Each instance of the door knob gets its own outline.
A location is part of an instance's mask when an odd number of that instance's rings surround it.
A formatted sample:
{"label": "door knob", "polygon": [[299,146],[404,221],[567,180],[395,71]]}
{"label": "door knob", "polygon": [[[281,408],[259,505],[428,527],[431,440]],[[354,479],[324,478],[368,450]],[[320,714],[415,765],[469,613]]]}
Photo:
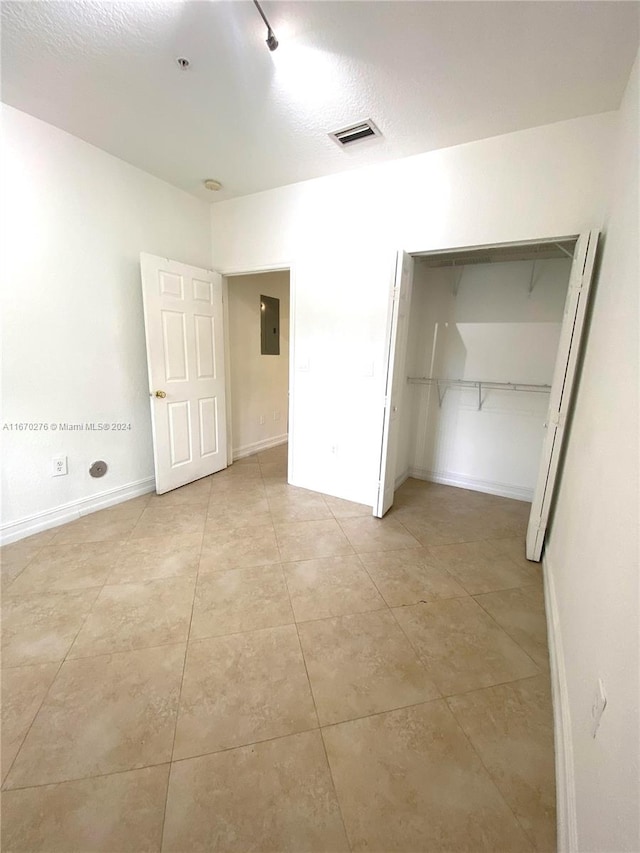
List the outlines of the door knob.
{"label": "door knob", "polygon": [[159,390],[160,391],[155,391],[155,397],[158,398],[166,398],[166,392]]}

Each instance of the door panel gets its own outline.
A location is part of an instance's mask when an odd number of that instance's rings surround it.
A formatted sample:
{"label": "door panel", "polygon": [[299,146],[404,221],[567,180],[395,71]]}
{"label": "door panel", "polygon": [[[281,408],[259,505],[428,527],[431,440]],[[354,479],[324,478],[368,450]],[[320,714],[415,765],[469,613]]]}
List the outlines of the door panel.
{"label": "door panel", "polygon": [[551,390],[549,410],[538,475],[528,526],[526,542],[526,555],[529,560],[540,561],[554,493],[568,414],[576,377],[577,364],[585,325],[586,310],[588,303],[598,239],[598,230],[580,234],[575,248]]}
{"label": "door panel", "polygon": [[198,379],[215,379],[214,326],[214,319],[210,317],[199,315],[195,315],[194,320],[195,328],[197,375]]}
{"label": "door panel", "polygon": [[201,443],[200,448],[200,453],[202,457],[217,453],[218,418],[217,415],[217,400],[213,398],[200,399],[198,403],[199,409],[200,428],[199,431]]}
{"label": "door panel", "polygon": [[213,300],[212,283],[195,279],[193,281],[193,297],[195,301],[203,301],[212,304]]}
{"label": "door panel", "polygon": [[175,297],[179,299],[184,299],[184,287],[182,275],[166,272],[168,271],[159,270],[160,293],[163,295]]}
{"label": "door panel", "polygon": [[168,403],[166,407],[169,429],[171,466],[174,468],[192,462],[192,456],[190,440],[191,436],[191,427],[189,413],[189,405],[187,401],[172,403]]}
{"label": "door panel", "polygon": [[162,493],[225,468],[227,464],[226,407],[223,324],[222,278],[216,273],[143,253],[141,257],[142,281],[151,405],[157,493]]}
{"label": "door panel", "polygon": [[184,381],[188,379],[187,368],[187,355],[185,317],[182,313],[163,311],[162,313],[165,377],[165,382]]}
{"label": "door panel", "polygon": [[389,344],[386,371],[385,410],[384,414],[378,495],[373,515],[377,517],[383,517],[393,503],[395,487],[397,455],[400,427],[401,404],[406,381],[406,361],[409,312],[413,279],[414,258],[404,252],[399,252],[397,258],[395,280],[391,296],[390,317],[388,336]]}

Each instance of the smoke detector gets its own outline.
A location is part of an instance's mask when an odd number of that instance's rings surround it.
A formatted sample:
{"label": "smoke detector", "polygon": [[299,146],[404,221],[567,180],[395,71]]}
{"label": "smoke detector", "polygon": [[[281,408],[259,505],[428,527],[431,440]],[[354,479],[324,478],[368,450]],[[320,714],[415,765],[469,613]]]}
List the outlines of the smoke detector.
{"label": "smoke detector", "polygon": [[344,128],[328,133],[329,137],[341,147],[345,147],[358,142],[375,137],[381,137],[382,135],[380,131],[370,118]]}

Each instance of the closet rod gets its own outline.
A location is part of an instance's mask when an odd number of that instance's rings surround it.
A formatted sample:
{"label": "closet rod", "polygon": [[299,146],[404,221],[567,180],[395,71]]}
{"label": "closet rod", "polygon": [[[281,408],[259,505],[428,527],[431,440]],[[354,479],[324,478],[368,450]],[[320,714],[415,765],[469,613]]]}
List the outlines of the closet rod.
{"label": "closet rod", "polygon": [[407,382],[411,384],[426,385],[436,385],[438,394],[439,407],[441,407],[447,390],[450,386],[478,389],[478,410],[481,411],[484,401],[482,395],[483,390],[515,391],[529,393],[549,393],[551,389],[550,385],[543,384],[521,383],[475,380],[458,380],[423,377],[407,377]]}

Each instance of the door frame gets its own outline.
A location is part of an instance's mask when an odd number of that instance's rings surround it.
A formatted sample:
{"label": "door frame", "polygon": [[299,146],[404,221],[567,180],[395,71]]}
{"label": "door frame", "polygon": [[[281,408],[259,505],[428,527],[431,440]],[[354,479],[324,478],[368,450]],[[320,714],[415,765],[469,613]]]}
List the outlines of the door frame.
{"label": "door frame", "polygon": [[[598,229],[586,228],[580,232],[561,236],[539,237],[525,240],[509,241],[504,241],[471,245],[463,245],[443,247],[436,249],[429,249],[399,250],[401,255],[403,251],[413,258],[469,251],[479,251],[491,249],[524,247],[547,243],[562,243],[568,241],[575,241],[576,245],[582,234],[592,232]],[[385,346],[388,350],[391,345],[391,324],[388,320]],[[535,487],[534,494],[538,489],[538,480]],[[581,349],[584,344],[584,338],[580,343]],[[385,376],[385,385],[388,381],[388,376]],[[569,403],[570,407],[574,404],[572,399]],[[553,399],[553,389],[549,398]],[[391,472],[395,478],[397,472]],[[400,417],[404,414],[401,410]],[[380,440],[384,439],[383,433]]]}
{"label": "door frame", "polygon": [[228,279],[240,276],[255,275],[272,272],[289,272],[289,350],[288,439],[288,467],[287,480],[290,484],[293,480],[294,414],[294,377],[295,337],[295,310],[296,290],[295,265],[290,260],[269,264],[260,264],[253,266],[221,269],[217,271],[222,275],[224,321],[225,329],[224,334],[227,398],[227,461],[230,466],[233,462],[232,421],[232,399],[233,391],[230,372],[230,331],[228,310],[229,302],[229,284]]}

